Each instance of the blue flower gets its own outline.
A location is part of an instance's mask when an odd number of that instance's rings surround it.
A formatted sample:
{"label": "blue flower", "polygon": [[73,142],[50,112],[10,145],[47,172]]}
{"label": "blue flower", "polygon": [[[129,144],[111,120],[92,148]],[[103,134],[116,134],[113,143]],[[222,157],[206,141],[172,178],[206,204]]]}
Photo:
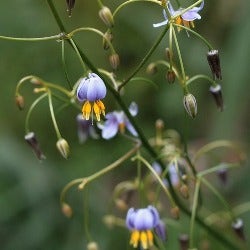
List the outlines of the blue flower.
{"label": "blue flower", "polygon": [[[169,12],[171,16],[175,18],[175,20],[174,22],[179,25],[184,25],[184,26],[189,28],[191,24],[191,27],[194,27],[193,21],[197,19],[201,19],[201,16],[197,13],[204,8],[204,1],[202,1],[201,5],[198,7],[194,7],[188,10],[183,13],[183,11],[186,9],[182,8],[179,8],[179,9],[175,11],[173,8],[173,7],[169,1],[168,0],[168,5],[167,7]],[[156,24],[153,24],[154,27],[159,27],[165,25],[167,25],[169,21],[165,10],[163,10],[163,14],[165,19],[164,21]]]}
{"label": "blue flower", "polygon": [[153,245],[153,235],[152,230],[158,226],[160,222],[159,214],[156,208],[152,206],[148,206],[147,208],[143,208],[139,209],[130,208],[127,213],[126,220],[126,225],[128,229],[132,232],[131,234],[130,243],[134,248],[138,248],[137,247],[140,242],[142,249],[147,249]]}
{"label": "blue flower", "polygon": [[[125,128],[134,136],[137,136],[137,133],[132,125],[123,111],[114,111],[109,113],[105,116],[106,120],[103,124],[98,124],[98,126],[102,131],[102,137],[105,139],[110,139],[115,136],[118,132],[119,131],[124,134]],[[138,107],[136,103],[132,102],[129,107],[129,110],[132,116],[136,116],[138,112]]]}
{"label": "blue flower", "polygon": [[102,113],[105,117],[105,107],[102,101],[100,100],[103,99],[106,95],[106,87],[103,81],[97,74],[93,73],[89,73],[88,77],[81,78],[79,81],[79,85],[77,89],[77,97],[80,102],[84,102],[82,109],[83,117],[87,120],[89,120],[90,114],[91,114],[95,113],[97,120],[100,121],[100,116]]}

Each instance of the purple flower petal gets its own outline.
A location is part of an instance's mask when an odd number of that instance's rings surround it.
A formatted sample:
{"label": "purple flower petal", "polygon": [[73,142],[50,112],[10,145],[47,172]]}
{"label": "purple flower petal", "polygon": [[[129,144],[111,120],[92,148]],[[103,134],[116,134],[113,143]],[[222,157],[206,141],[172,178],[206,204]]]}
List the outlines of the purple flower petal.
{"label": "purple flower petal", "polygon": [[89,79],[85,77],[86,78],[81,78],[79,81],[79,85],[77,89],[77,97],[79,101],[83,101],[87,99],[87,97],[88,83]]}
{"label": "purple flower petal", "polygon": [[106,116],[107,120],[104,123],[102,127],[102,137],[105,139],[110,139],[116,135],[118,131],[119,127],[119,123],[118,123],[116,115],[112,113],[108,113]]}
{"label": "purple flower petal", "polygon": [[201,17],[197,12],[193,11],[188,11],[183,14],[182,15],[183,20],[188,21],[193,21],[197,19],[201,19]]}

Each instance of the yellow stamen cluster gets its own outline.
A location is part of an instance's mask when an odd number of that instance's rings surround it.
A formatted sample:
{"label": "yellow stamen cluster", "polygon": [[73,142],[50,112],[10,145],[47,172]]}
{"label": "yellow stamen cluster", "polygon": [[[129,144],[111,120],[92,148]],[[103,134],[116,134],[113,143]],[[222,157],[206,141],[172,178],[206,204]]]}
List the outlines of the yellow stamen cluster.
{"label": "yellow stamen cluster", "polygon": [[86,101],[83,106],[82,109],[83,117],[87,120],[89,120],[90,116],[90,114],[92,115],[94,111],[97,121],[100,121],[100,116],[102,113],[105,117],[105,107],[102,101],[100,100],[96,100],[98,101],[93,102],[93,105],[90,101]]}
{"label": "yellow stamen cluster", "polygon": [[[188,21],[184,20],[181,16],[179,16],[175,19],[175,23],[178,25],[182,25],[188,28],[191,28],[189,27],[194,28],[194,26],[195,28],[194,23],[193,21]],[[182,28],[178,27],[178,31],[182,30],[180,29]]]}
{"label": "yellow stamen cluster", "polygon": [[136,230],[132,232],[130,240],[130,244],[135,248],[137,248],[139,242],[140,242],[142,249],[147,249],[153,245],[153,234],[150,230],[142,231],[140,231]]}

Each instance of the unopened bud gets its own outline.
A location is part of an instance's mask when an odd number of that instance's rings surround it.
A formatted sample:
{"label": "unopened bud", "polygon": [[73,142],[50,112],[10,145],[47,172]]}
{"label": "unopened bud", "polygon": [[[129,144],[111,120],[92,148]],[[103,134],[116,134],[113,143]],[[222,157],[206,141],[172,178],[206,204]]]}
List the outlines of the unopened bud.
{"label": "unopened bud", "polygon": [[65,203],[63,203],[61,208],[62,212],[67,218],[71,218],[73,213],[73,211],[71,207],[70,208],[69,204]]}
{"label": "unopened bud", "polygon": [[42,84],[41,80],[35,77],[31,78],[30,82],[35,85],[42,85]]}
{"label": "unopened bud", "polygon": [[155,75],[153,74],[157,73],[157,67],[155,63],[151,63],[147,66],[146,73],[150,75]]}
{"label": "unopened bud", "polygon": [[110,46],[109,43],[109,42],[112,43],[113,37],[113,35],[111,31],[109,30],[104,34],[103,41],[103,48],[106,50],[108,50]]}
{"label": "unopened bud", "polygon": [[172,207],[170,211],[171,214],[173,218],[178,219],[179,219],[180,215],[180,211],[179,207],[175,206],[176,207]]}
{"label": "unopened bud", "polygon": [[187,93],[189,94],[184,95],[183,102],[185,109],[189,116],[190,116],[194,119],[197,114],[197,103],[195,98],[191,93]]}
{"label": "unopened bud", "polygon": [[39,144],[37,140],[34,132],[28,132],[30,133],[26,134],[24,138],[26,142],[30,145],[33,151],[39,160],[45,159],[46,158],[44,154],[42,152],[40,148]]}
{"label": "unopened bud", "polygon": [[186,234],[182,234],[179,236],[179,240],[180,248],[182,250],[188,250],[189,248],[189,236]]}
{"label": "unopened bud", "polygon": [[179,190],[181,194],[183,197],[183,198],[187,199],[189,196],[189,189],[187,185],[185,184],[183,184],[181,185]]}
{"label": "unopened bud", "polygon": [[176,78],[175,72],[171,69],[169,69],[166,74],[166,78],[169,84],[170,83],[171,84],[175,82],[175,76]]}
{"label": "unopened bud", "polygon": [[235,222],[232,223],[232,227],[234,231],[240,239],[245,240],[244,228],[244,224],[242,219],[238,218]]}
{"label": "unopened bud", "polygon": [[217,172],[217,174],[221,182],[225,185],[226,185],[228,177],[228,169],[226,168],[221,168],[223,169],[219,169]]}
{"label": "unopened bud", "polygon": [[171,60],[173,56],[172,50],[171,52],[169,48],[166,48],[165,50],[165,54],[168,60],[171,61]]}
{"label": "unopened bud", "polygon": [[98,250],[99,248],[98,244],[97,243],[92,241],[93,242],[89,242],[87,245],[87,250]]}
{"label": "unopened bud", "polygon": [[127,211],[128,210],[128,206],[124,200],[122,199],[116,199],[115,202],[116,207],[121,211]]}
{"label": "unopened bud", "polygon": [[109,60],[111,67],[115,70],[116,70],[120,63],[119,55],[116,53],[112,54],[111,54],[109,58]]}
{"label": "unopened bud", "polygon": [[114,26],[114,21],[113,16],[109,8],[105,6],[103,6],[99,12],[99,16],[106,25],[106,26],[110,28]]}
{"label": "unopened bud", "polygon": [[115,217],[112,215],[106,215],[105,217],[104,215],[103,221],[106,226],[110,228],[113,228],[115,224]]}
{"label": "unopened bud", "polygon": [[164,121],[160,119],[157,119],[155,123],[156,130],[161,130],[161,132],[164,128]]}
{"label": "unopened bud", "polygon": [[66,159],[69,157],[69,146],[66,140],[62,138],[61,138],[57,141],[56,146],[61,155]]}
{"label": "unopened bud", "polygon": [[222,79],[220,63],[220,60],[218,50],[210,50],[207,54],[207,59],[213,75],[215,81],[216,79],[220,80]]}
{"label": "unopened bud", "polygon": [[15,100],[17,107],[18,105],[19,110],[23,110],[24,108],[24,100],[23,96],[18,94],[19,95],[16,95]]}
{"label": "unopened bud", "polygon": [[221,87],[220,85],[215,85],[217,86],[211,86],[209,90],[210,92],[213,96],[216,103],[217,108],[221,110],[219,111],[223,111],[224,106],[222,94]]}
{"label": "unopened bud", "polygon": [[72,12],[72,8],[73,9],[75,4],[75,0],[66,0],[67,5],[67,9],[69,17],[71,17]]}

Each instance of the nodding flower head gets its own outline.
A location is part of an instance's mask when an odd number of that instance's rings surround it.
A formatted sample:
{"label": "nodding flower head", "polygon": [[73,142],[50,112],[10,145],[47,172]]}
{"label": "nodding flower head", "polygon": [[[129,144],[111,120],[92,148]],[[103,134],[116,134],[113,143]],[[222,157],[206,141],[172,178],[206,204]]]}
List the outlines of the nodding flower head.
{"label": "nodding flower head", "polygon": [[[97,74],[93,73],[89,73],[88,77],[81,78],[79,81],[79,85],[77,89],[77,97],[80,102],[84,102],[82,109],[83,117],[88,121],[90,117],[90,113],[92,116],[94,112],[95,113],[97,120],[100,121],[100,116],[102,113],[105,117],[105,107],[102,101],[100,100],[103,99],[106,95],[106,87],[103,81]],[[93,120],[93,115],[92,118]]]}
{"label": "nodding flower head", "polygon": [[[175,17],[174,22],[179,25],[182,25],[189,28],[191,26],[193,29],[194,25],[193,21],[197,19],[201,19],[201,16],[197,13],[204,8],[204,1],[202,1],[201,5],[198,7],[194,7],[186,11],[185,10],[184,8],[179,8],[179,9],[175,11],[173,7],[169,1],[167,7],[171,17]],[[163,10],[163,14],[165,19],[164,21],[156,24],[153,24],[154,27],[159,27],[165,25],[167,25],[169,21],[165,10]]]}
{"label": "nodding flower head", "polygon": [[127,213],[126,221],[126,225],[128,229],[132,232],[130,240],[130,244],[135,248],[137,248],[139,242],[142,248],[143,249],[147,249],[153,245],[153,235],[152,230],[156,228],[160,223],[159,213],[158,212],[156,208],[152,206],[148,206],[147,208],[143,208],[139,209],[130,208]]}

